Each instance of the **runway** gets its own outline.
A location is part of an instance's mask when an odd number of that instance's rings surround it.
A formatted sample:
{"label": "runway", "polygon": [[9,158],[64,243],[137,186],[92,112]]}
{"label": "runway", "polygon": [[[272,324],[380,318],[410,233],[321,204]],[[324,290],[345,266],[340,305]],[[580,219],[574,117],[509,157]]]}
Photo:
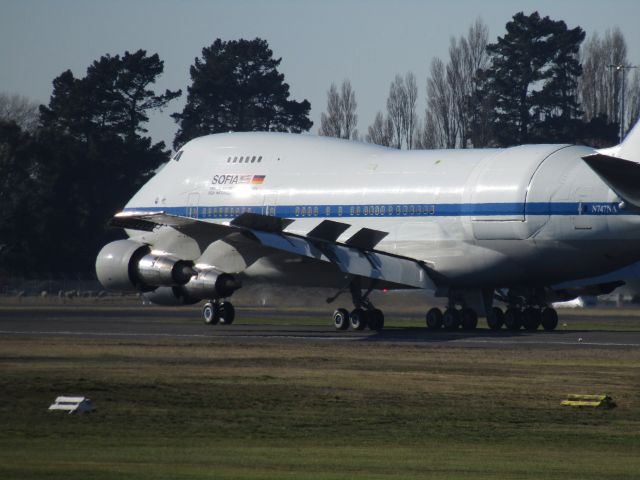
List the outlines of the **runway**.
{"label": "runway", "polygon": [[207,326],[201,322],[195,309],[164,309],[152,307],[82,307],[68,306],[40,307],[19,306],[0,308],[0,337],[18,336],[95,338],[249,343],[272,342],[348,342],[366,344],[377,342],[393,344],[438,345],[484,348],[519,347],[541,348],[550,347],[583,348],[591,347],[612,348],[640,348],[640,331],[635,313],[628,313],[629,330],[618,326],[626,324],[624,314],[615,316],[617,328],[613,330],[607,327],[607,319],[587,312],[571,316],[570,324],[589,325],[583,329],[573,329],[561,326],[554,332],[500,331],[496,332],[483,328],[484,322],[480,322],[480,328],[472,332],[429,331],[424,327],[416,327],[418,316],[412,321],[390,321],[383,332],[363,331],[336,332],[326,313],[294,311],[262,311],[258,309],[238,309],[236,322],[232,325]]}

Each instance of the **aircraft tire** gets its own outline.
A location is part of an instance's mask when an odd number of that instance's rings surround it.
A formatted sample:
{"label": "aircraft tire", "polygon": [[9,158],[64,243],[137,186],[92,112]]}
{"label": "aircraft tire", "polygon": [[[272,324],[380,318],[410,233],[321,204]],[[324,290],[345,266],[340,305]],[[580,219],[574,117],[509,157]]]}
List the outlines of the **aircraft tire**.
{"label": "aircraft tire", "polygon": [[375,308],[367,312],[368,318],[368,326],[370,330],[379,331],[383,330],[384,326],[384,313],[379,309]]}
{"label": "aircraft tire", "polygon": [[516,331],[520,329],[522,325],[522,317],[523,315],[521,310],[517,308],[513,307],[509,307],[506,311],[504,317],[504,323],[507,329],[514,331]]}
{"label": "aircraft tire", "polygon": [[528,331],[535,331],[539,328],[542,318],[540,310],[532,307],[529,307],[523,310],[522,317],[522,321],[524,328]]}
{"label": "aircraft tire", "polygon": [[360,331],[366,328],[368,321],[367,311],[361,308],[356,308],[350,313],[349,318],[350,325],[353,330]]}
{"label": "aircraft tire", "polygon": [[487,324],[490,329],[496,331],[501,329],[504,323],[504,312],[498,307],[493,307],[489,313],[487,317]]}
{"label": "aircraft tire", "polygon": [[334,311],[333,317],[334,325],[336,330],[343,331],[348,329],[350,324],[349,313],[345,308],[339,308]]}
{"label": "aircraft tire", "polygon": [[235,318],[235,309],[230,302],[222,302],[220,305],[220,318],[222,323],[226,325],[230,325],[234,322]]}
{"label": "aircraft tire", "polygon": [[215,325],[219,323],[220,319],[220,313],[218,307],[214,303],[208,302],[203,306],[202,314],[205,324],[211,325]]}
{"label": "aircraft tire", "polygon": [[442,311],[438,308],[431,308],[426,314],[426,325],[428,329],[433,330],[438,330],[442,327],[443,321],[443,315]]}
{"label": "aircraft tire", "polygon": [[453,331],[459,328],[460,324],[460,312],[454,308],[449,308],[444,312],[442,321],[443,323],[443,327],[447,330]]}
{"label": "aircraft tire", "polygon": [[558,324],[558,315],[555,309],[551,308],[545,308],[542,312],[542,317],[541,321],[544,331],[554,331]]}
{"label": "aircraft tire", "polygon": [[469,308],[464,308],[460,313],[460,321],[461,325],[464,330],[473,330],[477,327],[478,319],[477,313],[473,309]]}

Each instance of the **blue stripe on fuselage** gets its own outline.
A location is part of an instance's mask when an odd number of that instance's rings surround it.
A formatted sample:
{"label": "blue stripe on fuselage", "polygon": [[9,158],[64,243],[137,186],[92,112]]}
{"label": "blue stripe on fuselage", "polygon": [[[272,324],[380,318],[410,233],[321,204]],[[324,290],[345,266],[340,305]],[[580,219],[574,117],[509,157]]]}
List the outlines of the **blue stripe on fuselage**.
{"label": "blue stripe on fuselage", "polygon": [[469,203],[451,204],[417,204],[413,203],[401,204],[394,203],[384,204],[354,204],[320,205],[306,204],[302,205],[254,206],[229,205],[225,206],[190,206],[168,207],[163,206],[143,207],[127,207],[124,211],[155,212],[159,211],[178,216],[216,219],[233,218],[245,212],[251,212],[286,218],[335,218],[366,217],[458,217],[463,216],[486,217],[494,217],[534,215],[552,215],[556,216],[577,215],[602,216],[613,215],[638,215],[639,212],[621,209],[618,203],[606,202],[535,202],[531,203],[487,203],[473,204]]}

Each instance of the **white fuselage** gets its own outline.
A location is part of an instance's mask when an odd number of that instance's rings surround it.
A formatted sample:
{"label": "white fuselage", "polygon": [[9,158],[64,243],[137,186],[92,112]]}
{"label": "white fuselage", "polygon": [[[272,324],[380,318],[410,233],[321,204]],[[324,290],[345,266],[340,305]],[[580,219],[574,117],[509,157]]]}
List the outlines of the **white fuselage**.
{"label": "white fuselage", "polygon": [[[178,160],[172,159],[126,205],[128,211],[159,211],[224,224],[246,211],[294,219],[285,231],[305,235],[326,218],[351,225],[337,240],[342,242],[363,227],[388,233],[375,250],[419,260],[437,272],[437,284],[460,286],[550,285],[561,281],[602,274],[640,259],[640,249],[634,247],[640,236],[640,216],[621,205],[620,200],[580,158],[594,152],[591,148],[561,145],[531,145],[504,149],[403,151],[361,143],[304,135],[268,133],[234,133],[205,136],[183,146]],[[205,253],[206,245],[183,246],[165,230],[154,233],[128,232],[150,244],[173,250],[182,248],[180,256],[198,262]],[[244,274],[269,277],[259,261],[245,265]],[[287,283],[287,277],[273,274],[270,278]]]}

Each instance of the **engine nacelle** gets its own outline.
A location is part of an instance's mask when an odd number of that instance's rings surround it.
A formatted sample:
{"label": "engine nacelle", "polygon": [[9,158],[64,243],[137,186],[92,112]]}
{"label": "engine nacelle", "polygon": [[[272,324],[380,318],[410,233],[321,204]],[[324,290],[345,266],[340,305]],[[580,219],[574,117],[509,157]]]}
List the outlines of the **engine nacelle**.
{"label": "engine nacelle", "polygon": [[96,260],[96,273],[101,284],[107,289],[126,292],[131,291],[149,291],[161,286],[178,286],[186,284],[196,272],[193,268],[192,262],[179,259],[169,254],[154,251],[147,245],[130,240],[120,240],[107,244],[99,253]]}
{"label": "engine nacelle", "polygon": [[204,299],[213,299],[230,297],[233,292],[242,286],[240,282],[231,274],[220,272],[214,269],[199,270],[197,275],[192,277],[188,283],[183,288],[186,293],[189,297]]}

